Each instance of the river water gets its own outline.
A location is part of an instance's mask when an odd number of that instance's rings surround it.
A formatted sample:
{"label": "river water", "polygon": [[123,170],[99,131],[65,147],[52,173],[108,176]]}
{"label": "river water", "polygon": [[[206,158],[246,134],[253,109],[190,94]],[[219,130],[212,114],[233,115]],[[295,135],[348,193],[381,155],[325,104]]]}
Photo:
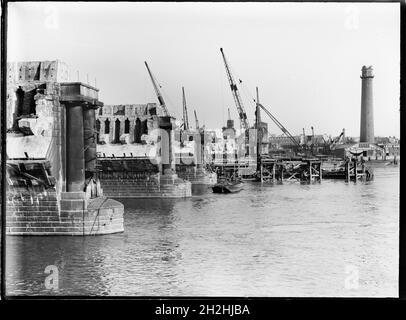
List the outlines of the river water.
{"label": "river water", "polygon": [[[12,295],[80,295],[193,296],[398,296],[398,247],[399,167],[393,166],[375,168],[375,180],[367,183],[346,183],[341,180],[323,180],[321,184],[303,185],[296,182],[273,185],[246,182],[244,190],[237,194],[213,194],[208,190],[189,199],[173,200],[123,200],[125,207],[125,233],[87,237],[28,237],[6,236],[6,294]],[[46,289],[45,282],[47,275],[44,271],[49,264],[58,268],[58,289]]]}

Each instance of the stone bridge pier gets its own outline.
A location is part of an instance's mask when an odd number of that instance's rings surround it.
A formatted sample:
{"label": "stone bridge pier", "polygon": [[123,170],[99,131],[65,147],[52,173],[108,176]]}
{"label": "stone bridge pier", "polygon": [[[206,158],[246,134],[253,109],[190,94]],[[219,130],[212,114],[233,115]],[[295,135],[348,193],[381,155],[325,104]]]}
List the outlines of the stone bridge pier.
{"label": "stone bridge pier", "polygon": [[61,87],[61,103],[65,105],[66,113],[66,121],[65,125],[66,129],[66,192],[83,192],[85,189],[85,183],[87,179],[95,178],[96,150],[95,110],[104,105],[98,99],[98,89],[81,83],[63,83]]}
{"label": "stone bridge pier", "polygon": [[167,116],[161,116],[158,121],[159,129],[166,133],[160,135],[160,162],[158,166],[159,168],[159,181],[160,189],[166,186],[170,187],[170,191],[169,191],[162,195],[170,196],[179,192],[176,190],[181,190],[182,197],[187,197],[191,196],[192,191],[190,182],[180,178],[176,172],[176,164],[174,152],[173,143],[175,139],[173,127],[174,118]]}
{"label": "stone bridge pier", "polygon": [[102,190],[96,174],[96,124],[95,111],[104,104],[98,100],[98,89],[83,83],[77,82],[75,83],[62,83],[60,101],[65,107],[66,118],[65,125],[65,176],[66,185],[61,194],[60,211],[61,217],[82,223],[82,235],[110,233],[123,231],[123,205],[115,200],[102,198]]}
{"label": "stone bridge pier", "polygon": [[6,235],[90,235],[114,233],[124,231],[123,215],[124,207],[121,203],[103,196],[95,169],[96,149],[95,110],[104,104],[98,100],[98,88],[79,82],[68,82],[68,69],[65,63],[57,61],[35,61],[11,62],[7,64],[7,93],[6,108],[7,112],[6,181]]}
{"label": "stone bridge pier", "polygon": [[161,174],[166,175],[171,175],[176,173],[175,162],[173,152],[173,148],[174,134],[172,122],[173,121],[171,117],[167,116],[168,117],[159,117],[159,129],[163,130],[166,134],[161,135],[160,139],[161,161],[159,168]]}

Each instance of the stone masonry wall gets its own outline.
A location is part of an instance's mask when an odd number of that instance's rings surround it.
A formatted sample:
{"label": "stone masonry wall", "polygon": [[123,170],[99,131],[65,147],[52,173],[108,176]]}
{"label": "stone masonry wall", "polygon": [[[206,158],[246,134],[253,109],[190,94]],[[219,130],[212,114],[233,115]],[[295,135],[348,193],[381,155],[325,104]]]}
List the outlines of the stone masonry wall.
{"label": "stone masonry wall", "polygon": [[57,182],[57,190],[59,194],[63,190],[65,182],[63,178],[63,170],[64,166],[63,161],[63,148],[64,124],[65,108],[62,107],[59,101],[60,87],[59,83],[52,82],[48,82],[44,94],[38,93],[34,98],[36,101],[36,112],[39,118],[47,118],[52,119],[52,126],[48,132],[44,132],[44,135],[48,135],[52,137],[51,144],[47,152],[46,158],[50,160],[51,164],[51,171]]}
{"label": "stone masonry wall", "polygon": [[147,181],[148,180],[128,179],[121,179],[115,178],[113,179],[102,179],[100,180],[103,190],[104,195],[108,197],[120,199],[121,198],[183,198],[191,196],[191,182],[176,178],[172,182],[171,180],[162,182],[158,182],[153,180]]}
{"label": "stone masonry wall", "polygon": [[59,232],[74,235],[90,235],[116,233],[124,231],[124,223],[123,218],[124,210],[124,206],[120,203],[116,201],[105,197],[101,197],[89,200],[85,200],[85,194],[82,192],[83,199],[78,199],[74,192],[62,193],[60,217],[61,224]]}
{"label": "stone masonry wall", "polygon": [[201,167],[182,165],[176,165],[176,171],[179,177],[186,180],[190,181],[193,184],[202,184],[213,185],[217,183],[217,174],[213,172],[207,172]]}
{"label": "stone masonry wall", "polygon": [[11,235],[94,235],[120,232],[124,231],[123,226],[123,218],[124,208],[122,204],[111,199],[103,198],[90,199],[86,204],[86,200],[72,201],[74,199],[66,199],[58,200],[55,188],[44,189],[38,186],[29,190],[19,187],[10,187],[7,196],[6,223],[6,234]]}
{"label": "stone masonry wall", "polygon": [[[151,114],[151,109],[157,109],[156,103],[149,103],[147,104],[121,105],[106,105],[96,113],[96,118],[100,126],[99,131],[100,139],[106,143],[115,143],[116,125],[116,121],[120,121],[119,128],[119,136],[126,135],[130,144],[135,142],[135,130],[137,120],[141,122],[139,130],[145,125],[148,132],[154,129],[158,128],[158,120],[157,115]],[[125,121],[129,121],[129,129],[127,133],[125,131]],[[106,133],[106,120],[109,121],[108,133]],[[161,113],[158,108],[157,114]]]}
{"label": "stone masonry wall", "polygon": [[56,190],[53,188],[46,189],[40,186],[31,187],[31,190],[27,190],[26,188],[9,186],[7,191],[6,216],[6,234],[30,234],[48,232],[54,232],[55,223],[59,225],[59,207]]}

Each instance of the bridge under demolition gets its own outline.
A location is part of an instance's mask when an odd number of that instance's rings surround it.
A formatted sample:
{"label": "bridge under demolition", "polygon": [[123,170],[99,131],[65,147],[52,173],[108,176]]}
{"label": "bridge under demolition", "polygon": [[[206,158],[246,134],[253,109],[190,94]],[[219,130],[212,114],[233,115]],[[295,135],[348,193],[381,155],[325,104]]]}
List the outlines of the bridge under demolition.
{"label": "bridge under demolition", "polygon": [[[241,105],[243,133],[237,136],[230,114],[219,140],[215,133],[200,127],[195,110],[196,128],[192,130],[188,122],[185,94],[183,87],[183,122],[180,126],[174,117],[170,115],[155,80],[146,64],[155,88],[159,103],[116,105],[104,105],[98,98],[99,89],[81,82],[69,82],[66,64],[59,61],[34,61],[7,64],[7,216],[6,230],[8,234],[58,234],[87,235],[120,232],[124,230],[123,204],[110,198],[189,198],[195,189],[212,187],[220,180],[237,179],[280,183],[284,181],[321,182],[323,178],[344,179],[351,181],[372,179],[373,173],[365,166],[365,159],[377,158],[383,148],[373,143],[372,80],[372,68],[362,67],[361,142],[345,144],[345,131],[329,142],[315,136],[312,128],[312,136],[294,136],[260,103],[257,90],[255,126],[250,127],[244,116],[245,112]],[[287,137],[269,137],[267,123],[260,118],[262,109],[284,133]],[[328,155],[319,154],[328,150]],[[340,158],[332,162],[331,157]]]}
{"label": "bridge under demolition", "polygon": [[123,218],[124,208],[121,203],[103,196],[103,192],[96,175],[95,111],[104,105],[98,99],[98,89],[80,82],[68,82],[66,65],[58,61],[29,62],[9,63],[7,67],[8,74],[7,83],[7,192],[6,233],[12,235],[94,235],[121,232],[125,230]]}
{"label": "bridge under demolition", "polygon": [[104,106],[96,116],[96,125],[99,130],[97,161],[98,165],[100,182],[106,195],[116,198],[155,198],[159,197],[172,198],[190,197],[195,188],[213,185],[217,181],[215,173],[207,172],[204,167],[204,132],[188,132],[191,141],[187,141],[189,147],[181,147],[179,132],[176,127],[175,118],[169,116],[165,116],[161,108],[155,104],[151,103],[143,105],[112,105]]}

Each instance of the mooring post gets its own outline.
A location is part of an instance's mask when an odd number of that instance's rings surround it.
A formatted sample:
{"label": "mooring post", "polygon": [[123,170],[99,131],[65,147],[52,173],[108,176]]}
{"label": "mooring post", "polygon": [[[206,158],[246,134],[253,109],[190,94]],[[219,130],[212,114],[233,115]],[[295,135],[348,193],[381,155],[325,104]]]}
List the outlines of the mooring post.
{"label": "mooring post", "polygon": [[272,181],[275,182],[275,175],[276,169],[275,171],[276,167],[275,169],[276,163],[277,162],[273,162],[272,171]]}
{"label": "mooring post", "polygon": [[285,164],[281,163],[281,170],[280,168],[281,176],[281,184],[283,181],[283,173],[284,165]]}
{"label": "mooring post", "polygon": [[320,160],[319,167],[319,180],[321,183],[322,179],[322,163]]}
{"label": "mooring post", "polygon": [[260,180],[262,184],[263,181],[263,165],[261,161],[260,168]]}
{"label": "mooring post", "polygon": [[308,162],[309,166],[309,173],[310,177],[309,175],[310,181],[311,183],[313,179],[312,170],[312,161],[310,161]]}

